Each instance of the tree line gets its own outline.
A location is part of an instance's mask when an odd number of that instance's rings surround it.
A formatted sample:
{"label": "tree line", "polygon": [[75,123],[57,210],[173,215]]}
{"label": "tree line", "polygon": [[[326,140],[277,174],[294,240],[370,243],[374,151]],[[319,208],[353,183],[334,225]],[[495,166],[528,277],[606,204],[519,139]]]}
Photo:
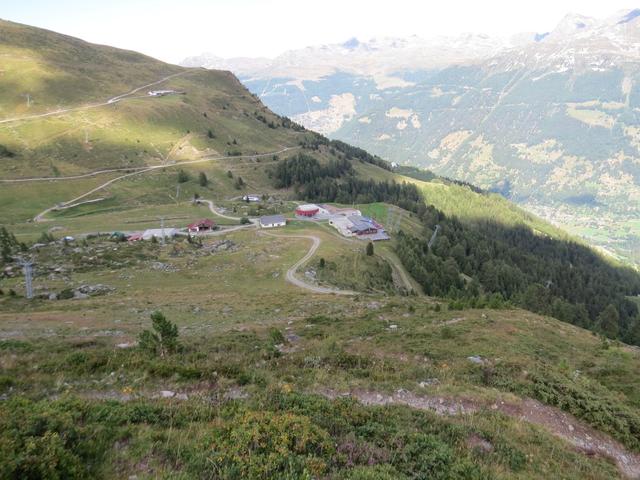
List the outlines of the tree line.
{"label": "tree line", "polygon": [[388,171],[392,170],[391,164],[385,160],[377,156],[372,155],[365,150],[348,144],[339,140],[331,140],[319,134],[315,133],[311,137],[307,137],[300,141],[300,145],[307,149],[317,151],[323,146],[327,148],[332,155],[340,157],[350,161],[355,159],[365,163],[369,163],[375,165]]}
{"label": "tree line", "polygon": [[18,242],[14,234],[10,232],[3,226],[0,229],[0,266],[11,262],[15,254],[26,251],[27,247],[24,243]]}
{"label": "tree line", "polygon": [[[473,299],[484,293],[497,294],[514,304],[534,312],[553,316],[561,320],[636,344],[640,344],[640,317],[637,304],[628,298],[640,292],[640,277],[633,270],[613,266],[586,247],[574,242],[560,240],[537,234],[525,226],[511,227],[488,221],[462,222],[455,218],[448,218],[434,209],[430,209],[422,216],[425,226],[424,236],[420,238],[400,232],[398,236],[397,253],[407,269],[422,286],[427,294],[452,298]],[[432,249],[427,246],[436,225],[441,225]]]}
{"label": "tree line", "polygon": [[351,162],[345,158],[330,161],[322,165],[314,156],[304,153],[300,153],[292,157],[280,161],[271,172],[275,188],[283,188],[294,187],[297,196],[300,200],[333,202],[346,204],[359,203],[388,202],[414,212],[419,213],[426,209],[422,196],[416,186],[412,184],[389,181],[379,182],[357,178]]}
{"label": "tree line", "polygon": [[318,178],[338,178],[346,174],[353,174],[353,169],[352,165],[347,159],[339,159],[333,160],[322,166],[317,159],[305,153],[300,153],[295,156],[278,162],[272,174],[275,179],[275,184],[276,188],[287,188],[293,185],[306,185],[311,183]]}

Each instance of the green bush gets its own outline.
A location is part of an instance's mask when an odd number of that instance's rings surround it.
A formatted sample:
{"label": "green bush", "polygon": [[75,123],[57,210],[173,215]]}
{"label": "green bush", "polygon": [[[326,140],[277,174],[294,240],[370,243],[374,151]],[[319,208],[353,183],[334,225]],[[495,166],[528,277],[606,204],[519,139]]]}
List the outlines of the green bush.
{"label": "green bush", "polygon": [[74,293],[73,289],[69,288],[65,288],[59,293],[58,298],[59,299],[71,299],[74,297]]}
{"label": "green bush", "polygon": [[34,350],[33,344],[25,341],[19,340],[9,339],[5,339],[0,341],[0,351],[25,352],[30,352]]}
{"label": "green bush", "polygon": [[14,377],[7,375],[0,375],[0,391],[4,391],[7,390],[12,387],[16,384],[16,380]]}
{"label": "green bush", "polygon": [[[80,352],[74,352],[66,356],[64,363],[67,369],[76,372],[74,373],[85,374],[94,373],[103,369],[109,362],[109,358],[105,351],[93,352],[78,351]],[[60,366],[56,358],[42,367],[46,371],[58,371]]]}
{"label": "green bush", "polygon": [[181,169],[178,171],[177,178],[178,183],[185,183],[189,181],[190,179],[190,175],[185,171]]}
{"label": "green bush", "polygon": [[327,461],[333,453],[333,443],[328,433],[310,421],[307,417],[286,413],[280,413],[247,411],[215,426],[207,443],[212,448],[204,455],[194,458],[189,466],[193,474],[202,478],[214,477],[224,479],[309,479],[321,477],[327,470]]}
{"label": "green bush", "polygon": [[271,328],[269,332],[269,336],[273,344],[282,344],[286,342],[286,340],[284,336],[281,331],[276,328]]}
{"label": "green bush", "polygon": [[40,243],[47,244],[55,241],[55,239],[53,235],[47,232],[42,232],[36,243]]}
{"label": "green bush", "polygon": [[36,403],[23,399],[14,398],[0,404],[0,475],[4,479],[81,479],[95,477],[94,466],[104,453],[104,442],[108,437],[103,429],[92,429],[83,424],[81,405],[69,404],[48,401]]}
{"label": "green bush", "polygon": [[456,452],[436,437],[432,435],[420,433],[411,433],[396,439],[398,446],[394,462],[401,472],[414,478],[427,479],[451,479],[466,478],[456,474],[454,470],[456,463]]}
{"label": "green bush", "polygon": [[15,153],[7,148],[6,146],[2,145],[0,145],[0,158],[2,157],[6,157],[10,158],[15,156]]}
{"label": "green bush", "polygon": [[372,466],[367,466],[357,467],[348,471],[345,476],[346,480],[402,480],[410,478],[402,474],[389,465],[376,465]]}

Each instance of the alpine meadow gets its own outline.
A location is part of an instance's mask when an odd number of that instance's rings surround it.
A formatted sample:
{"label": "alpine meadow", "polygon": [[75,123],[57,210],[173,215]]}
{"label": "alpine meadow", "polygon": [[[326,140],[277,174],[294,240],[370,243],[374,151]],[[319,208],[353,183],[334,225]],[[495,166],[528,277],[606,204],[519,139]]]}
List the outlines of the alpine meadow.
{"label": "alpine meadow", "polygon": [[[271,59],[253,55],[224,59],[213,53],[185,59],[181,65],[18,22],[29,20],[48,29],[65,21],[71,34],[94,27],[93,38],[150,52],[144,45],[188,45],[194,52],[271,46],[282,18],[301,22],[303,14],[279,0],[260,22],[236,23],[263,10],[254,2],[185,2],[180,6],[88,2],[79,11],[37,0],[49,23],[28,4],[7,8],[9,20],[0,20],[0,479],[290,479],[322,480],[471,479],[640,479],[640,300],[637,127],[635,65],[640,65],[635,33],[640,11],[625,11],[605,20],[570,15],[551,33],[502,39],[479,34],[423,40],[419,36],[330,43],[331,35],[310,22],[308,31],[327,36],[327,45],[298,49],[304,38],[287,38],[291,50]],[[228,44],[194,44],[199,22],[186,12],[215,19],[206,35],[228,32]],[[404,0],[405,17],[432,12]],[[168,20],[183,25],[162,36],[155,27]],[[338,15],[341,10],[331,1],[324,7]]]}

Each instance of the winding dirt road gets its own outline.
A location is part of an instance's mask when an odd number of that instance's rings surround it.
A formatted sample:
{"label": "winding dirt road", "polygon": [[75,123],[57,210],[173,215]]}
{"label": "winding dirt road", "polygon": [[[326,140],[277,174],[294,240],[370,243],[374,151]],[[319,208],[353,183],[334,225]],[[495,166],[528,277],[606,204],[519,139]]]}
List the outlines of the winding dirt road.
{"label": "winding dirt road", "polygon": [[240,221],[242,219],[239,217],[235,217],[224,214],[217,210],[214,204],[211,200],[202,199],[198,199],[196,203],[203,203],[208,205],[210,211],[215,215],[224,218],[236,221]]}
{"label": "winding dirt road", "polygon": [[[258,227],[258,220],[254,219],[249,219],[251,223],[242,225],[235,226],[214,231],[206,234],[206,236],[216,236],[241,230]],[[196,202],[207,204],[209,209],[214,215],[231,220],[239,221],[242,219],[239,217],[235,217],[227,215],[222,213],[217,210],[215,204],[210,200],[200,199]]]}
{"label": "winding dirt road", "polygon": [[128,171],[145,170],[149,167],[125,167],[121,168],[99,170],[83,174],[69,176],[49,177],[36,177],[12,179],[0,179],[0,183],[23,183],[32,182],[55,181],[73,180],[96,176],[101,174],[112,173],[122,171]]}
{"label": "winding dirt road", "polygon": [[384,252],[382,253],[378,253],[378,255],[386,260],[389,264],[396,275],[399,282],[400,283],[404,284],[404,288],[409,292],[414,292],[419,295],[423,294],[419,287],[420,286],[415,287],[410,274],[406,270],[399,259],[391,252]]}
{"label": "winding dirt road", "polygon": [[[400,261],[392,252],[382,250],[384,251],[377,251],[376,254],[388,262],[396,276],[398,283],[402,283],[404,287],[407,291],[419,294],[423,293],[420,288],[415,286],[410,275],[406,270]],[[330,227],[325,223],[321,223],[314,220],[299,219],[297,221],[306,221],[310,223],[313,223],[321,227],[331,235],[341,242],[356,245],[364,245],[363,241],[352,238],[345,237],[341,235],[334,229]]]}
{"label": "winding dirt road", "polygon": [[[82,199],[98,191],[99,191],[116,182],[123,179],[155,170],[174,167],[181,167],[181,166],[208,162],[218,160],[233,159],[256,158],[271,156],[280,154],[290,150],[301,148],[300,147],[286,147],[277,151],[259,154],[249,155],[227,156],[209,157],[196,160],[167,164],[149,166],[143,169],[120,176],[110,180],[73,199],[47,209],[37,215],[33,220],[36,222],[40,222],[44,220],[44,216],[50,212],[59,208],[69,208],[73,206]],[[39,181],[37,179],[33,181]]]}
{"label": "winding dirt road", "polygon": [[114,104],[122,100],[127,98],[141,90],[157,85],[175,77],[191,73],[191,71],[187,71],[179,72],[162,78],[162,79],[156,81],[136,88],[128,92],[111,98],[103,102],[95,103],[76,107],[66,108],[40,114],[12,118],[0,120],[0,124],[6,124],[58,115],[100,107]]}
{"label": "winding dirt road", "polygon": [[311,235],[279,235],[261,231],[261,234],[277,238],[299,238],[312,240],[312,245],[308,252],[297,262],[286,271],[286,281],[296,286],[316,293],[325,294],[350,295],[356,295],[356,292],[345,290],[327,288],[309,284],[301,280],[295,275],[297,270],[314,256],[321,243],[321,239],[319,237]]}
{"label": "winding dirt road", "polygon": [[[312,245],[308,252],[297,262],[287,270],[285,277],[286,281],[298,287],[317,293],[324,294],[355,295],[356,292],[351,291],[327,288],[309,284],[301,280],[295,275],[297,270],[314,256],[321,243],[321,238],[311,235],[289,235],[275,234],[258,230],[259,235],[265,235],[277,238],[300,238],[312,240]],[[237,226],[214,232],[208,235],[220,235],[243,229],[260,227],[257,219],[250,219],[251,224]],[[215,205],[211,200],[203,199],[197,201],[208,205],[209,209],[214,215],[231,220],[240,221],[241,218],[227,215],[218,211]]]}

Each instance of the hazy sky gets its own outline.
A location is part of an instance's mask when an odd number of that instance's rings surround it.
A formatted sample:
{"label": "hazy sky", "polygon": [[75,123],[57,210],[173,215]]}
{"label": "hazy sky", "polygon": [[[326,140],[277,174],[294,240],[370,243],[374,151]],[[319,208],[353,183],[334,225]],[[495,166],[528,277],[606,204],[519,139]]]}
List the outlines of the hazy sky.
{"label": "hazy sky", "polygon": [[274,56],[285,50],[318,44],[340,42],[355,36],[363,40],[375,36],[396,36],[416,34],[423,37],[471,32],[504,35],[525,31],[543,32],[552,29],[566,13],[574,12],[597,17],[607,17],[622,9],[634,8],[628,1],[608,0],[537,0],[533,1],[463,0],[440,0],[433,2],[425,0],[318,0],[314,1],[290,0],[0,0],[0,18],[42,27],[91,41],[139,51],[170,62],[178,62],[185,57],[208,51],[220,56]]}

